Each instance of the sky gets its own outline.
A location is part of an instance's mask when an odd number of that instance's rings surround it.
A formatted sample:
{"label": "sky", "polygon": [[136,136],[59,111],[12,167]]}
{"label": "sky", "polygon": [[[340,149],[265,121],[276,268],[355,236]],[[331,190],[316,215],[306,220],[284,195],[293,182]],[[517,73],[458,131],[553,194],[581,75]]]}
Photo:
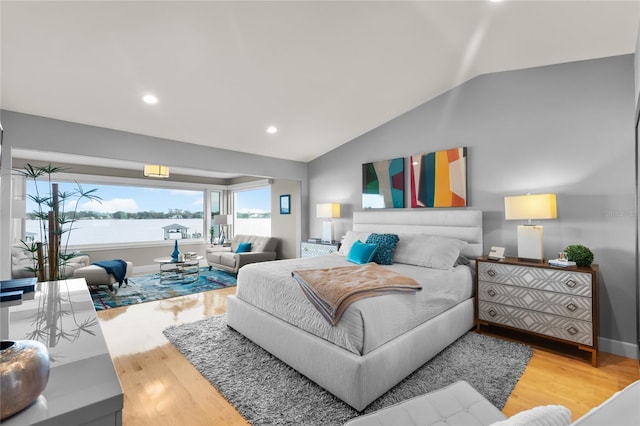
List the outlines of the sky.
{"label": "sky", "polygon": [[[166,212],[170,209],[179,209],[194,212],[203,211],[203,200],[202,191],[196,191],[154,188],[149,188],[113,185],[89,184],[81,184],[83,191],[88,191],[94,188],[98,189],[93,194],[101,198],[101,202],[82,200],[78,207],[78,211],[88,210],[107,213],[113,213],[117,211],[131,212],[146,211]],[[256,190],[238,192],[236,197],[237,211],[241,212],[252,211],[270,211],[270,187]],[[68,183],[60,182],[59,187],[59,192],[71,192],[77,188],[75,183]],[[42,196],[49,195],[50,191],[46,182],[38,182],[38,188]],[[27,198],[27,211],[31,212],[37,209],[36,203]],[[29,180],[27,184],[27,194],[35,194],[35,187],[33,181]],[[73,206],[67,206],[67,210],[74,210]]]}

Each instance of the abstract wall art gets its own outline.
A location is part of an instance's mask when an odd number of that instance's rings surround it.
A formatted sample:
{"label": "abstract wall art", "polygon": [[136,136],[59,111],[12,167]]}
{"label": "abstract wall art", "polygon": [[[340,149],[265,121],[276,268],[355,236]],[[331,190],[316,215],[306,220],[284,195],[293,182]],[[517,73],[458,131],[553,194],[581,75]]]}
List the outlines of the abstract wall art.
{"label": "abstract wall art", "polygon": [[466,168],[467,152],[466,147],[462,147],[418,155],[410,156],[411,166],[410,183],[411,187],[411,208],[430,207],[467,207],[467,191]]}
{"label": "abstract wall art", "polygon": [[362,204],[363,208],[405,208],[405,189],[404,158],[397,158],[395,159],[362,164]]}

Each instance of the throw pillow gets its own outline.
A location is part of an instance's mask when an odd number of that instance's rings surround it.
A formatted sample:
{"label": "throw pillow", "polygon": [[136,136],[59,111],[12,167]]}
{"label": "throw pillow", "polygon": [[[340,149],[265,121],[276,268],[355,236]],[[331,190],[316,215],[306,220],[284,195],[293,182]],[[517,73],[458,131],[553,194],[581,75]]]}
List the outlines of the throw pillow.
{"label": "throw pillow", "polygon": [[251,250],[251,243],[247,242],[240,242],[238,246],[235,252],[235,253],[239,253],[250,252]]}
{"label": "throw pillow", "polygon": [[366,232],[347,231],[346,235],[342,239],[340,247],[338,253],[344,256],[347,256],[354,242],[359,240],[365,242],[370,233]]}
{"label": "throw pillow", "polygon": [[378,246],[377,244],[367,244],[360,242],[362,241],[356,240],[352,245],[347,256],[347,261],[358,264],[365,264],[370,262],[374,256]]}
{"label": "throw pillow", "polygon": [[381,265],[390,265],[393,263],[394,251],[398,243],[399,239],[398,235],[394,234],[380,234],[372,233],[367,237],[366,243],[371,244],[379,244],[372,261]]}
{"label": "throw pillow", "polygon": [[460,255],[460,251],[467,243],[464,241],[451,238],[422,234],[408,234],[401,236],[395,251],[394,258],[394,262],[438,269],[450,269],[454,267]]}
{"label": "throw pillow", "polygon": [[493,423],[491,426],[517,426],[521,425],[540,426],[558,426],[569,425],[571,422],[571,411],[567,408],[561,405],[549,405],[545,406],[539,406],[526,410],[520,412],[503,421]]}

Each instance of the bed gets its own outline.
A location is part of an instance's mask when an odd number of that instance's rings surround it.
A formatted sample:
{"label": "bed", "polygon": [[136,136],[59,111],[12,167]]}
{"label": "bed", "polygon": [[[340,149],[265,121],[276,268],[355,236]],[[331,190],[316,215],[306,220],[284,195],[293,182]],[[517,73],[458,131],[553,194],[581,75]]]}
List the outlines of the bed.
{"label": "bed", "polygon": [[[290,275],[295,270],[348,265],[344,256],[334,255],[295,259],[248,265],[239,270],[237,294],[228,298],[228,325],[357,410],[362,411],[368,405],[473,327],[474,315],[472,265],[461,265],[446,271],[438,269],[395,263],[387,268],[415,278],[424,288],[414,296],[386,295],[357,301],[346,310],[338,324],[331,326],[320,315],[309,310],[313,308]],[[426,235],[465,241],[458,254],[471,259],[482,254],[482,212],[475,210],[442,210],[354,211],[353,231],[348,234],[350,238],[370,233],[399,234],[401,239]],[[433,286],[432,282],[444,282],[444,292]],[[436,303],[431,299],[446,299],[444,304]]]}

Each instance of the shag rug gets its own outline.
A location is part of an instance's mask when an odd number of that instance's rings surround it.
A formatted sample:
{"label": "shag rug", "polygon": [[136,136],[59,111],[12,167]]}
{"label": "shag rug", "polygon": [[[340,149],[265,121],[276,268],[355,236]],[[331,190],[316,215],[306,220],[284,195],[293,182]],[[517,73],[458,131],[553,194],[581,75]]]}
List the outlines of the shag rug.
{"label": "shag rug", "polygon": [[208,267],[202,267],[200,271],[199,279],[190,283],[161,283],[159,273],[133,276],[128,279],[128,285],[123,283],[122,287],[114,286],[118,292],[110,292],[106,286],[101,286],[96,289],[91,289],[91,294],[96,311],[152,301],[159,300],[217,289],[234,286],[236,285],[236,276],[220,270],[213,269],[209,272]]}
{"label": "shag rug", "polygon": [[[169,327],[164,331],[165,335],[186,357],[213,386],[217,388],[234,407],[253,425],[341,425],[350,419],[359,415],[357,411],[268,353],[234,330],[227,326],[226,314],[187,324]],[[465,380],[497,407],[502,409],[525,368],[533,352],[527,345],[470,332],[463,336],[366,408],[363,415],[407,399],[433,391],[459,380]]]}

